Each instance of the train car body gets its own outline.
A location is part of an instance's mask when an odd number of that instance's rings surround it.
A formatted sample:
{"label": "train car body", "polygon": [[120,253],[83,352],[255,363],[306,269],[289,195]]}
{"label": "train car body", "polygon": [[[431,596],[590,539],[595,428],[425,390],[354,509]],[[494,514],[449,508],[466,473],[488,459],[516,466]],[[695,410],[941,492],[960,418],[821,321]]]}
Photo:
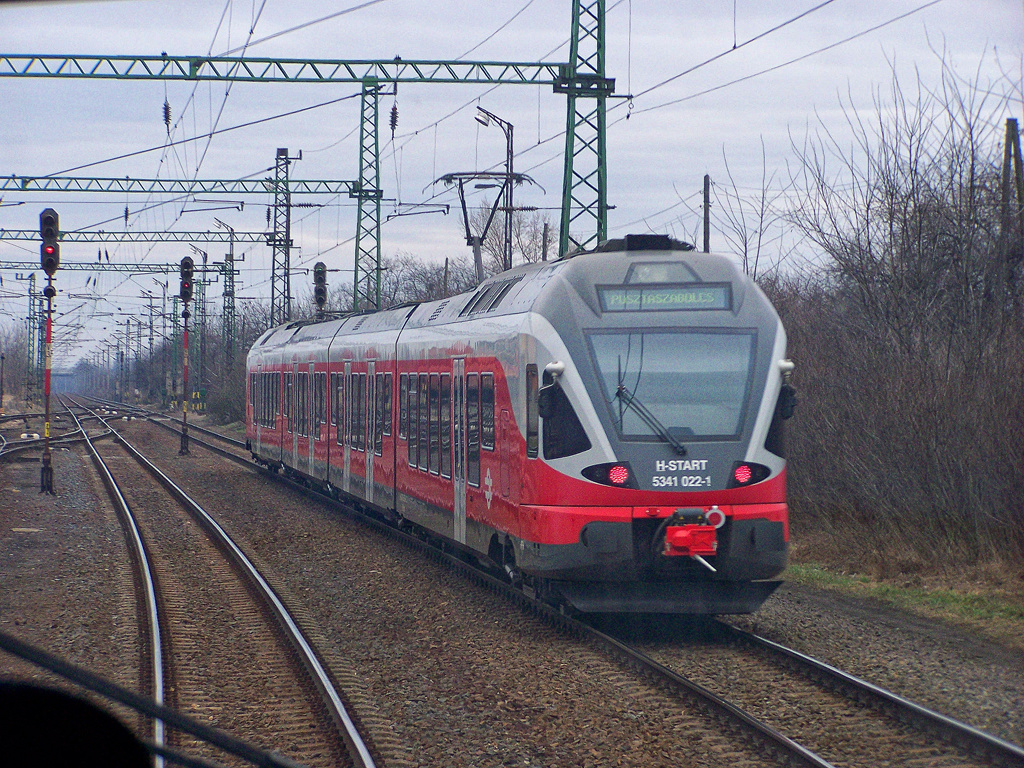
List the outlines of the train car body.
{"label": "train car body", "polygon": [[571,258],[520,267],[490,278],[470,293],[438,301],[316,323],[294,323],[267,331],[248,353],[247,410],[248,437],[253,457],[364,504],[393,521],[406,521],[503,571],[546,598],[585,612],[733,613],[754,611],[772,591],[786,562],[788,530],[781,420],[793,410],[783,327],[765,295],[726,257],[696,252],[662,236],[630,236]]}

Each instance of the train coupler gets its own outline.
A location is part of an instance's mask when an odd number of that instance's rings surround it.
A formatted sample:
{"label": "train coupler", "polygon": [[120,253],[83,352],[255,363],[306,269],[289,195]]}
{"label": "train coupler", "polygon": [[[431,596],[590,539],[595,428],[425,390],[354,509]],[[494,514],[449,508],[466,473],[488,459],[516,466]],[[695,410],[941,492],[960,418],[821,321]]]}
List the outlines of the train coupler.
{"label": "train coupler", "polygon": [[665,530],[664,547],[662,553],[667,556],[686,556],[697,557],[716,554],[718,546],[716,528],[712,525],[692,525],[668,526]]}

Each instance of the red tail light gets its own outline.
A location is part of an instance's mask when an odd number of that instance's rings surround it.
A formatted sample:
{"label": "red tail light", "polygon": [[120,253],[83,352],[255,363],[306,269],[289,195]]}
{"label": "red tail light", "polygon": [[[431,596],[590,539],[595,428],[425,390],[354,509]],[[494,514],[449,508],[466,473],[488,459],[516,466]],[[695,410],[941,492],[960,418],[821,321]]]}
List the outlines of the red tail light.
{"label": "red tail light", "polygon": [[609,468],[608,473],[608,479],[611,484],[621,486],[626,484],[629,480],[630,475],[628,466],[618,464]]}
{"label": "red tail light", "polygon": [[616,462],[590,466],[582,470],[583,477],[594,482],[615,487],[626,488],[637,488],[636,481],[628,462]]}
{"label": "red tail light", "polygon": [[760,464],[749,462],[739,462],[734,465],[729,487],[736,487],[749,485],[760,482],[768,478],[771,472],[769,468]]}

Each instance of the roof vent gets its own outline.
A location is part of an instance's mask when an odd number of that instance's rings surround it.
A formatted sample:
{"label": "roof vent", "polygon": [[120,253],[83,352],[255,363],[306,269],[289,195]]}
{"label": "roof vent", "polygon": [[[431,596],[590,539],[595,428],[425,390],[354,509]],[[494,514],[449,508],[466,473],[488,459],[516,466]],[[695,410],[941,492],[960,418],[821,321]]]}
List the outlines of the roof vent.
{"label": "roof vent", "polygon": [[437,319],[445,309],[449,303],[450,299],[446,299],[442,301],[429,317],[427,322],[431,322]]}

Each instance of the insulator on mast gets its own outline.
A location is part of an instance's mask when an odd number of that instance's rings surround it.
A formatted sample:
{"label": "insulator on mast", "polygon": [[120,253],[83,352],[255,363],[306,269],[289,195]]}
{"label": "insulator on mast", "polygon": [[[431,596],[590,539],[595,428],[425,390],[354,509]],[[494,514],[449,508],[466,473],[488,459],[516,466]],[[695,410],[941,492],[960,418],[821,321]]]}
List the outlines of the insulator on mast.
{"label": "insulator on mast", "polygon": [[169,132],[171,121],[171,107],[169,103],[165,97],[165,101],[163,105],[163,119],[167,128],[167,132],[169,136]]}
{"label": "insulator on mast", "polygon": [[396,101],[393,105],[391,110],[390,119],[390,127],[392,136],[392,140],[394,140],[396,128],[398,123],[399,113]]}

